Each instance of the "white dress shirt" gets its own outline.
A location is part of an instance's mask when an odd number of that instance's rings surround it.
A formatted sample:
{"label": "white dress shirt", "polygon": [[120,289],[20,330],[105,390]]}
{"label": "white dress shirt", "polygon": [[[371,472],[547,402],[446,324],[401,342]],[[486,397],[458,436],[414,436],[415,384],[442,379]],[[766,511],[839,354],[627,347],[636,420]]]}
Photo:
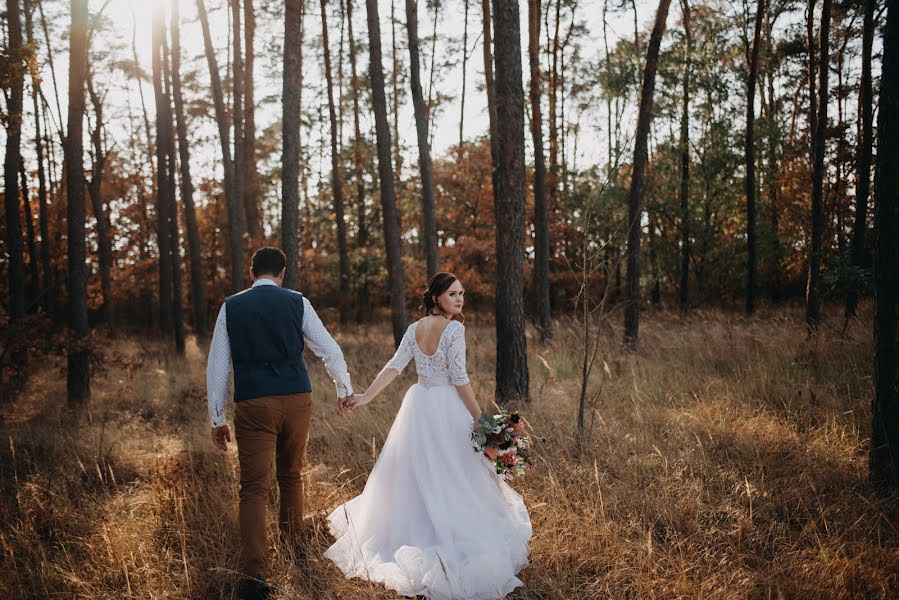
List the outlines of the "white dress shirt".
{"label": "white dress shirt", "polygon": [[[212,428],[218,427],[225,424],[224,406],[227,394],[231,364],[231,356],[226,317],[226,304],[223,302],[218,315],[208,355],[207,376],[208,407]],[[328,373],[336,385],[337,395],[341,398],[354,395],[346,363],[340,348],[324,326],[308,299],[303,295],[304,310],[302,328],[305,343],[323,362]],[[266,278],[255,281],[252,287],[264,285],[278,285],[273,281]]]}

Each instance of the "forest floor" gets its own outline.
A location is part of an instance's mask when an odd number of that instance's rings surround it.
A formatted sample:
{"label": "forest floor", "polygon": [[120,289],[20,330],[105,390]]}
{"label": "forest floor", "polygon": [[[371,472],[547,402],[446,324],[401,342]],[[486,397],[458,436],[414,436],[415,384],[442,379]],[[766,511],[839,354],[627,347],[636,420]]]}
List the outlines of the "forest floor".
{"label": "forest floor", "polygon": [[[780,309],[753,318],[717,311],[643,313],[638,353],[622,353],[617,319],[607,327],[588,396],[587,435],[579,442],[575,425],[583,354],[583,329],[572,319],[559,320],[555,340],[544,347],[529,338],[532,403],[520,407],[542,441],[535,444],[536,463],[513,486],[524,496],[534,527],[529,566],[519,575],[526,585],[508,597],[512,600],[622,598],[899,598],[899,499],[879,497],[866,481],[873,357],[870,306],[843,334],[835,323],[809,342],[798,310]],[[235,591],[239,536],[237,526],[238,467],[233,443],[227,455],[217,452],[210,442],[205,390],[205,350],[190,340],[186,357],[176,357],[167,343],[133,336],[99,340],[91,403],[80,411],[65,411],[65,357],[32,356],[32,374],[23,392],[0,411],[0,598],[232,598]],[[322,554],[331,542],[324,518],[331,507],[360,493],[412,375],[411,368],[373,403],[348,416],[337,415],[332,389],[319,360],[308,358],[316,392],[305,476],[307,537],[303,554],[295,557],[272,544],[274,599],[394,599],[381,586],[345,578]],[[337,335],[358,388],[364,389],[393,352],[388,324],[344,327]],[[468,322],[468,367],[482,407],[492,399],[496,339],[491,325]]]}

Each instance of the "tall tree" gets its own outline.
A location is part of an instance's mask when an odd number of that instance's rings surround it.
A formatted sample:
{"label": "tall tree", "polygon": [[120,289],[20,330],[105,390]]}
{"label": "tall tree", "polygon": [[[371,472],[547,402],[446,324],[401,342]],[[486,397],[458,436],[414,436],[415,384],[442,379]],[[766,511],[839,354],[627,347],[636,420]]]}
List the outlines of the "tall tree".
{"label": "tall tree", "polygon": [[496,157],[495,184],[496,254],[495,305],[497,342],[496,401],[500,403],[517,400],[529,400],[529,376],[527,362],[523,297],[524,230],[525,213],[524,166],[524,93],[522,85],[520,26],[518,3],[514,0],[493,0],[493,23],[496,34],[495,41],[496,78],[495,99],[497,114],[495,147],[503,150]]}
{"label": "tall tree", "polygon": [[242,160],[243,164],[243,195],[246,211],[247,231],[251,239],[256,240],[261,239],[262,227],[257,177],[255,109],[255,90],[254,77],[255,55],[254,45],[256,24],[253,0],[243,0],[244,26],[244,118]]}
{"label": "tall tree", "polygon": [[327,0],[320,0],[322,27],[322,40],[327,91],[330,126],[331,146],[332,189],[335,218],[337,229],[337,240],[339,260],[339,310],[341,323],[346,323],[350,318],[349,275],[349,262],[346,237],[346,224],[344,210],[343,185],[340,162],[338,119],[335,108],[332,70],[328,36],[327,13]]}
{"label": "tall tree", "polygon": [[240,0],[230,0],[233,31],[231,38],[232,42],[232,115],[234,142],[233,146],[234,156],[234,181],[242,233],[248,232],[247,216],[248,212],[245,194],[245,180],[244,175],[246,171],[245,160],[244,111],[244,71],[241,16]]}
{"label": "tall tree", "polygon": [[690,79],[692,64],[692,57],[693,41],[689,0],[681,0],[685,38],[685,60],[683,80],[682,110],[680,136],[680,164],[681,168],[679,193],[680,198],[681,242],[680,280],[679,291],[680,307],[685,310],[688,306],[689,295],[690,235],[689,190],[690,174],[689,131]]}
{"label": "tall tree", "polygon": [[758,74],[762,24],[766,7],[765,0],[758,0],[749,68],[747,94],[747,116],[745,134],[744,156],[746,172],[745,177],[746,208],[747,222],[747,284],[745,304],[746,313],[750,315],[754,312],[756,289],[756,253],[757,249],[756,232],[755,146],[755,93]]}
{"label": "tall tree", "polygon": [[174,127],[171,102],[172,90],[169,49],[164,20],[163,22],[162,49],[165,105],[164,116],[166,133],[165,138],[167,143],[166,152],[168,169],[166,194],[172,273],[172,300],[173,330],[177,354],[183,355],[185,351],[185,336],[183,319],[180,241],[179,214],[176,198],[176,157]]}
{"label": "tall tree", "polygon": [[172,5],[171,20],[171,66],[172,92],[175,109],[180,169],[181,193],[186,225],[190,267],[191,295],[195,331],[201,339],[207,337],[207,313],[200,243],[190,168],[190,150],[181,84],[180,67],[180,17],[179,4],[175,1]]}
{"label": "tall tree", "polygon": [[496,161],[496,151],[495,142],[497,138],[496,128],[497,124],[497,111],[495,97],[495,87],[493,67],[493,45],[491,27],[491,9],[490,0],[481,0],[482,6],[482,17],[483,57],[485,84],[485,88],[487,96],[489,129],[491,145],[491,174],[495,177]]}
{"label": "tall tree", "polygon": [[96,222],[103,304],[102,309],[110,336],[116,336],[114,301],[111,286],[111,273],[113,258],[110,220],[106,204],[102,197],[102,185],[104,170],[108,155],[103,142],[103,100],[95,89],[92,70],[90,65],[86,72],[86,85],[91,101],[95,120],[93,129],[90,134],[92,149],[91,179],[88,185],[88,189]]}
{"label": "tall tree", "polygon": [[163,70],[162,40],[164,33],[163,7],[159,6],[154,12],[151,37],[152,49],[152,73],[156,113],[157,215],[157,242],[159,254],[158,264],[159,272],[159,295],[160,327],[162,334],[168,336],[173,331],[174,323],[172,260],[170,229],[170,219],[168,194],[169,190],[168,137],[172,132],[167,128],[169,99],[165,92]]}
{"label": "tall tree", "polygon": [[646,165],[648,160],[648,137],[652,112],[655,81],[660,45],[665,29],[670,0],[660,0],[653,28],[648,45],[642,79],[642,85],[637,125],[632,175],[629,193],[628,232],[627,237],[627,266],[624,311],[624,344],[630,350],[636,349],[639,329],[640,294],[640,267],[639,263],[643,190]]}
{"label": "tall tree", "polygon": [[365,185],[363,173],[363,144],[360,121],[360,84],[357,73],[356,46],[353,29],[353,0],[347,0],[346,6],[347,16],[349,55],[351,70],[351,93],[353,104],[354,140],[353,144],[357,219],[357,226],[356,239],[357,247],[363,251],[363,257],[359,264],[358,280],[357,309],[356,319],[361,320],[368,317],[370,308],[367,253],[368,247],[368,226],[366,217],[365,194]]}
{"label": "tall tree", "polygon": [[302,63],[302,42],[303,0],[285,0],[285,8],[282,86],[282,120],[283,124],[282,155],[282,194],[281,235],[282,249],[287,257],[287,263],[284,286],[290,289],[297,289],[299,285],[300,248],[298,236],[299,228],[299,190],[301,93],[303,80]]}
{"label": "tall tree", "polygon": [[85,182],[83,164],[83,122],[85,111],[85,75],[87,67],[88,41],[88,17],[87,0],[71,0],[71,14],[68,101],[68,132],[65,146],[67,206],[68,278],[70,322],[73,332],[73,339],[67,352],[67,392],[69,405],[80,405],[90,398],[90,367],[89,352],[84,342],[89,330],[87,311],[87,286],[85,220]]}
{"label": "tall tree", "polygon": [[458,160],[461,161],[462,152],[462,148],[464,141],[464,116],[466,92],[467,76],[468,46],[468,22],[469,6],[470,0],[463,0],[464,4],[464,20],[462,46],[462,52],[461,75],[462,79],[460,97],[459,139]]}
{"label": "tall tree", "polygon": [[222,156],[226,202],[228,208],[231,292],[236,293],[243,288],[245,278],[244,269],[244,249],[243,236],[244,230],[243,207],[239,199],[235,174],[235,168],[230,149],[230,135],[221,82],[211,38],[204,0],[196,0],[197,7],[203,31],[204,44],[210,76],[216,120],[218,127]]}
{"label": "tall tree", "polygon": [[544,341],[553,338],[550,299],[549,266],[550,255],[549,248],[549,232],[545,164],[542,127],[541,94],[541,75],[539,51],[541,0],[528,0],[528,49],[530,76],[529,92],[531,108],[530,126],[534,151],[534,244],[535,250],[534,273],[534,292],[537,324]]}
{"label": "tall tree", "polygon": [[818,110],[815,129],[812,179],[811,224],[808,278],[806,292],[806,324],[811,329],[817,329],[820,322],[820,275],[824,220],[823,203],[824,160],[827,123],[829,59],[829,41],[831,6],[833,0],[824,0],[822,6],[819,60],[819,94],[817,104]]}
{"label": "tall tree", "polygon": [[[856,207],[850,248],[852,265],[856,268],[862,268],[864,253],[864,238],[866,227],[871,175],[873,139],[873,117],[872,54],[875,29],[874,20],[875,6],[878,0],[865,0],[863,26],[862,72],[859,93],[859,114],[860,146],[858,151],[856,185]],[[845,314],[847,319],[855,315],[858,304],[858,291],[852,288],[847,296]]]}
{"label": "tall tree", "polygon": [[395,181],[397,186],[402,177],[402,173],[403,159],[400,150],[399,127],[399,99],[400,95],[399,76],[401,65],[397,42],[396,26],[397,20],[395,14],[395,0],[391,0],[391,6],[390,21],[391,25],[392,63],[391,75],[393,128],[392,137],[393,158],[395,162]]}
{"label": "tall tree", "polygon": [[381,52],[380,29],[377,0],[366,0],[367,19],[368,25],[372,103],[375,119],[382,216],[389,280],[393,331],[395,344],[399,345],[406,328],[405,299],[405,285],[400,245],[399,222],[396,205],[391,155],[391,136],[387,116],[387,110]]}
{"label": "tall tree", "polygon": [[[40,80],[32,69],[32,96],[35,138],[35,152],[37,161],[39,215],[39,221],[41,240],[41,261],[43,284],[43,303],[45,312],[52,317],[55,307],[55,287],[52,268],[50,262],[51,252],[50,243],[47,184],[44,161],[44,149],[42,137],[41,122],[42,109],[39,100],[41,95]],[[33,34],[33,12],[34,8],[29,0],[24,0],[24,6],[26,29],[26,42],[33,47],[36,43]]]}
{"label": "tall tree", "polygon": [[7,244],[9,259],[10,306],[9,313],[12,320],[25,316],[26,302],[25,271],[23,253],[24,251],[19,206],[20,191],[18,178],[22,159],[20,151],[23,108],[25,66],[20,17],[19,0],[7,0],[8,52],[10,58],[9,83],[10,90],[7,102],[8,121],[4,165],[4,189]]}
{"label": "tall tree", "polygon": [[899,328],[896,323],[899,319],[899,148],[895,142],[899,134],[899,8],[895,2],[888,2],[884,31],[882,68],[878,123],[878,141],[875,206],[874,212],[876,237],[874,264],[875,307],[874,330],[875,359],[874,370],[874,396],[872,404],[872,430],[870,448],[870,477],[873,482],[895,492],[899,489]]}
{"label": "tall tree", "polygon": [[428,135],[428,122],[421,84],[419,50],[417,0],[405,0],[406,20],[410,61],[410,78],[417,137],[424,226],[422,235],[426,260],[428,279],[437,272],[437,232],[431,158]]}

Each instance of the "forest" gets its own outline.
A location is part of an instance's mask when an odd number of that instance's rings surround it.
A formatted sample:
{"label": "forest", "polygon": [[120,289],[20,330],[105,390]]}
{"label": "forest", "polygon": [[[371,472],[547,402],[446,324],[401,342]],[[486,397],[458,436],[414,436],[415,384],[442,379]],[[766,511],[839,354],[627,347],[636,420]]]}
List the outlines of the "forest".
{"label": "forest", "polygon": [[[517,486],[533,513],[531,561],[513,598],[699,597],[897,597],[899,586],[899,5],[895,0],[481,0],[282,0],[5,0],[0,55],[4,165],[0,245],[0,557],[5,597],[231,597],[236,539],[237,457],[213,452],[206,419],[205,360],[216,315],[225,298],[250,286],[250,257],[260,246],[278,246],[288,255],[284,284],[309,298],[347,357],[354,384],[372,380],[415,319],[430,275],[448,270],[464,284],[469,367],[481,407],[514,406],[528,416],[539,459]],[[311,535],[305,557],[278,556],[277,598],[382,598],[379,588],[344,577],[320,557],[329,542],[322,511],[361,490],[402,396],[389,397],[367,416],[334,416],[328,376],[311,365],[315,408],[305,476]]]}

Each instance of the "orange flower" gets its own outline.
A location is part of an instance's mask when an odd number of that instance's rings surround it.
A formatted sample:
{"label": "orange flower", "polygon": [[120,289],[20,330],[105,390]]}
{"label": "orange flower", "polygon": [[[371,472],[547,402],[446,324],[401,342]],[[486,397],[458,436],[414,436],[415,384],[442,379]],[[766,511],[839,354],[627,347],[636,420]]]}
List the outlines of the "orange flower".
{"label": "orange flower", "polygon": [[521,420],[510,426],[518,432],[523,432],[525,428],[525,424],[523,420]]}
{"label": "orange flower", "polygon": [[492,461],[496,460],[497,456],[497,449],[493,447],[488,447],[485,451],[485,455]]}

